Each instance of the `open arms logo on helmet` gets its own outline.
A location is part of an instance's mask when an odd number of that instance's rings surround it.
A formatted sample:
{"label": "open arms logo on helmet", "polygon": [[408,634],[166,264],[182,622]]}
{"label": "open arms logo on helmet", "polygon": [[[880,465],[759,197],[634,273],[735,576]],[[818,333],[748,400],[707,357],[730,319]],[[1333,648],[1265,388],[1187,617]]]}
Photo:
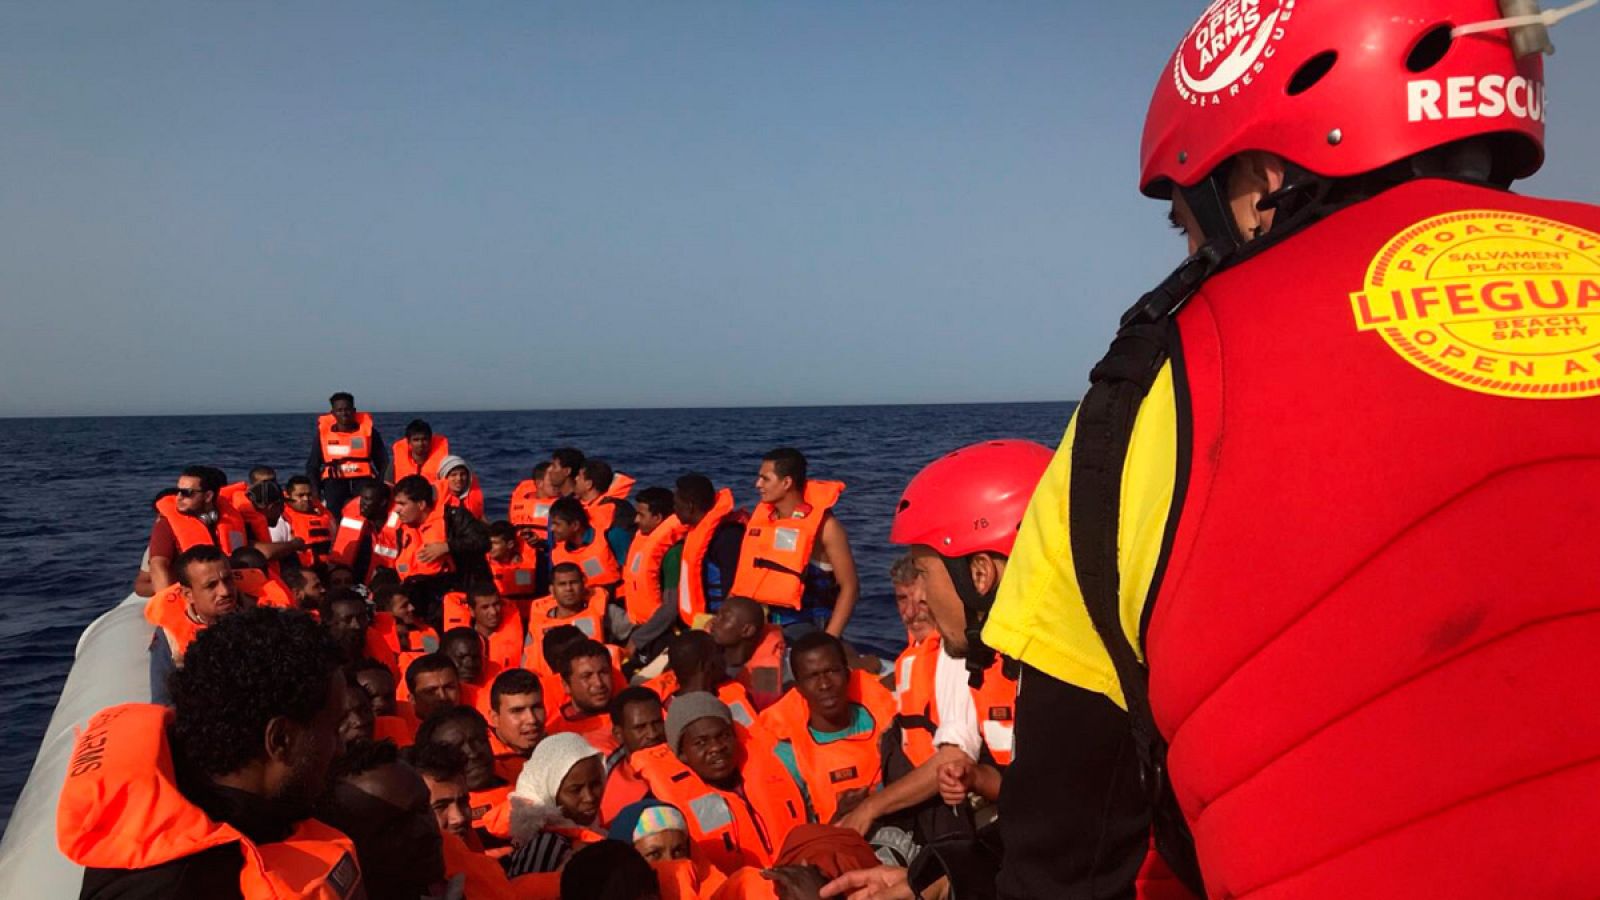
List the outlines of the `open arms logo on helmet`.
{"label": "open arms logo on helmet", "polygon": [[1600,235],[1552,220],[1503,211],[1467,210],[1423,220],[1387,242],[1369,266],[1364,289],[1349,296],[1358,331],[1376,331],[1388,346],[1422,372],[1462,388],[1511,398],[1568,399],[1600,395]]}
{"label": "open arms logo on helmet", "polygon": [[1283,27],[1292,16],[1296,0],[1215,0],[1196,23],[1174,56],[1173,77],[1177,93],[1193,105],[1213,105],[1249,86],[1275,54],[1274,44],[1284,36]]}

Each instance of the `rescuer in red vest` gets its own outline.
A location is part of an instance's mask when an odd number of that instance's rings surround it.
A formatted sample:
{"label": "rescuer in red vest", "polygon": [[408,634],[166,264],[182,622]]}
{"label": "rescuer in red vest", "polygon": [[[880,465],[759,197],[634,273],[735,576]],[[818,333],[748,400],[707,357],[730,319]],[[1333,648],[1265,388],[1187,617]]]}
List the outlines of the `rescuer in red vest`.
{"label": "rescuer in red vest", "polygon": [[1592,336],[1600,308],[1600,208],[1509,193],[1544,160],[1546,18],[1511,18],[1534,4],[1469,0],[1232,3],[1219,0],[1197,22],[1159,75],[1144,132],[1139,189],[1169,205],[1193,255],[1127,313],[1028,509],[983,640],[1023,663],[1014,761],[1001,793],[1002,897],[1080,896],[1132,887],[1152,824],[1161,854],[1193,889],[1218,897],[1575,896],[1600,885],[1600,860],[1573,841],[1600,818],[1600,712],[1590,700],[1600,683],[1600,559],[1592,547],[1600,479],[1600,365]]}

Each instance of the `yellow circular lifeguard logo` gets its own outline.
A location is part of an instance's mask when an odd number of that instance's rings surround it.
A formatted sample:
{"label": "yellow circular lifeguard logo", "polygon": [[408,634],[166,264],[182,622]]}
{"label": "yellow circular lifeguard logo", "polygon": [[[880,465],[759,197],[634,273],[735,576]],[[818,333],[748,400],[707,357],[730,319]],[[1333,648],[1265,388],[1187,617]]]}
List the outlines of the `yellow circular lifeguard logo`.
{"label": "yellow circular lifeguard logo", "polygon": [[1495,210],[1468,210],[1435,217],[1416,224],[1388,242],[1367,268],[1364,289],[1349,296],[1359,331],[1374,331],[1408,362],[1432,376],[1470,390],[1514,398],[1563,399],[1600,395],[1600,235],[1549,219]]}

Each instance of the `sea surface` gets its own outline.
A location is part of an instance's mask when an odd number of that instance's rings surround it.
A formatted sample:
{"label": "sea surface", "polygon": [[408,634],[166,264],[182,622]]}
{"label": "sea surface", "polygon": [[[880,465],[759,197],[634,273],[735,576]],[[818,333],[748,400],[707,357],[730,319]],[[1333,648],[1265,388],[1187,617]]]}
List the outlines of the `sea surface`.
{"label": "sea surface", "polygon": [[[239,481],[253,464],[276,466],[280,482],[303,470],[315,435],[314,412],[295,415],[0,419],[0,637],[0,696],[7,707],[0,731],[0,824],[6,822],[31,766],[85,625],[128,595],[153,522],[150,500],[188,464],[214,464]],[[503,517],[511,488],[556,446],[576,446],[638,479],[640,486],[671,486],[677,475],[696,470],[733,489],[740,507],[755,505],[753,483],[762,453],[776,446],[795,446],[807,455],[811,475],[848,483],[836,512],[847,529],[862,578],[862,597],[846,636],[858,645],[893,654],[903,640],[886,571],[897,552],[886,540],[899,493],[914,471],[946,451],[987,438],[1022,437],[1056,447],[1073,406],[1059,403],[913,406],[436,413],[377,413],[377,424],[384,441],[395,442],[411,418],[425,418],[479,474],[491,519]]]}

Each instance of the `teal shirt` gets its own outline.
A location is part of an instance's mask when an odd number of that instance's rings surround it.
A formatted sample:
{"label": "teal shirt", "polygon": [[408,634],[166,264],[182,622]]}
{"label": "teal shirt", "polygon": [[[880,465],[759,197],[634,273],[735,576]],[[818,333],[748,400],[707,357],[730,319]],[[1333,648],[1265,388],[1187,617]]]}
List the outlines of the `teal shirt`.
{"label": "teal shirt", "polygon": [[[874,719],[866,708],[858,704],[852,704],[853,717],[850,725],[841,731],[824,732],[808,727],[812,739],[823,745],[836,741],[873,732],[875,725]],[[788,739],[776,743],[775,753],[799,788],[807,807],[808,821],[815,822],[816,816],[807,785],[797,763],[792,744]]]}

